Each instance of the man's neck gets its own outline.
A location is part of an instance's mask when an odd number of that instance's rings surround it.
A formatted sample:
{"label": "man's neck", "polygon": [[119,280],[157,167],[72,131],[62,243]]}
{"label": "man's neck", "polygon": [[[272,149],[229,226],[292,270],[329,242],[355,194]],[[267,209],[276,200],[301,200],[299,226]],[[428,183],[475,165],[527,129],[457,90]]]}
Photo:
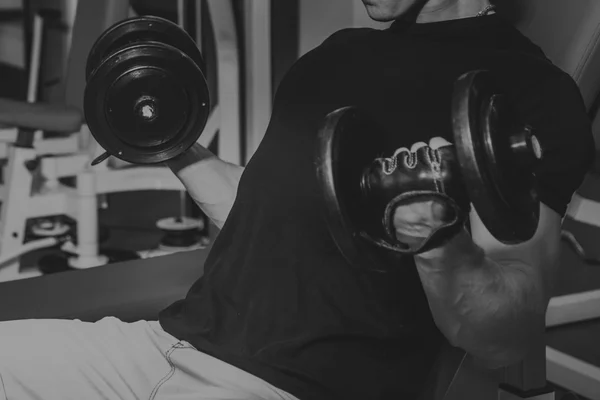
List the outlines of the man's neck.
{"label": "man's neck", "polygon": [[485,10],[490,4],[489,0],[429,0],[421,10],[416,20],[417,23],[429,23],[473,17],[477,16],[481,12]]}

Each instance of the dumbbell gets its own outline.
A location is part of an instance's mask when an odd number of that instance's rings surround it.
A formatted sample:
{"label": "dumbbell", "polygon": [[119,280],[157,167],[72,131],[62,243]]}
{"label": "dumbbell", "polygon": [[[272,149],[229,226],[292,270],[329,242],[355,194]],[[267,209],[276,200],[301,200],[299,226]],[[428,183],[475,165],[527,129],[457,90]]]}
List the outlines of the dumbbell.
{"label": "dumbbell", "polygon": [[[543,156],[542,148],[532,127],[519,120],[492,73],[478,70],[465,73],[455,81],[451,107],[451,121],[447,122],[452,128],[457,169],[473,206],[489,232],[499,241],[506,244],[522,243],[532,238],[538,227],[540,205],[535,186],[534,168]],[[315,165],[326,221],[331,235],[341,252],[352,265],[376,264],[387,258],[381,248],[393,250],[394,234],[382,221],[383,216],[374,211],[364,187],[365,175],[373,161],[386,153],[391,155],[395,149],[389,147],[390,136],[363,110],[350,106],[335,110],[327,115],[320,128],[315,155]],[[410,248],[402,254],[411,254]],[[376,240],[380,246],[372,246]]]}
{"label": "dumbbell", "polygon": [[182,153],[198,140],[206,124],[210,110],[210,96],[204,72],[204,62],[201,54],[193,39],[177,25],[165,19],[153,16],[143,16],[128,19],[111,26],[95,42],[88,56],[86,64],[86,85],[84,95],[84,114],[91,134],[106,152],[91,163],[95,165],[112,155],[126,162],[138,164],[152,164],[166,161]]}

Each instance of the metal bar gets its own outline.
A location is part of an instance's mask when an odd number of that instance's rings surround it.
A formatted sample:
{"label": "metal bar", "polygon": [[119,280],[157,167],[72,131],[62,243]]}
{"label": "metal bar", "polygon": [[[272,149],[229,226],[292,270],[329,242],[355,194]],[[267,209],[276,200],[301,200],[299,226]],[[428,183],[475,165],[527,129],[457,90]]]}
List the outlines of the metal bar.
{"label": "metal bar", "polygon": [[219,132],[219,157],[226,161],[239,165],[241,161],[241,142],[240,77],[240,71],[239,54],[233,6],[230,0],[208,0],[207,3],[213,26],[216,45],[219,105],[221,110],[221,122]]}
{"label": "metal bar", "polygon": [[244,13],[245,24],[246,96],[246,135],[247,139],[246,160],[250,159],[258,147],[263,138],[269,123],[272,108],[271,71],[271,44],[270,37],[271,33],[270,16],[271,0],[246,0]]}
{"label": "metal bar", "polygon": [[588,199],[575,194],[573,197],[571,202],[567,211],[567,215],[576,221],[595,226],[600,227],[600,202]]}
{"label": "metal bar", "polygon": [[27,101],[31,103],[37,102],[40,73],[40,69],[42,49],[44,22],[42,16],[36,13],[34,16],[32,45],[31,54],[31,59],[29,71],[29,78],[27,96]]}
{"label": "metal bar", "polygon": [[513,389],[519,392],[528,392],[545,388],[547,384],[546,374],[545,345],[541,343],[534,349],[532,349],[530,354],[522,361],[515,365],[505,368],[503,383]]}
{"label": "metal bar", "polygon": [[546,347],[546,352],[548,380],[568,390],[570,390],[590,400],[600,400],[600,368],[558,351],[550,347]]}
{"label": "metal bar", "polygon": [[546,316],[546,326],[551,327],[600,318],[600,289],[591,291],[572,294],[554,297],[550,301]]}
{"label": "metal bar", "polygon": [[78,5],[72,32],[72,38],[67,67],[65,87],[65,103],[70,106],[74,106],[83,111],[83,95],[86,83],[85,76],[85,66],[88,55],[95,40],[107,29],[115,23],[128,17],[129,13],[129,1],[119,0],[93,0]]}

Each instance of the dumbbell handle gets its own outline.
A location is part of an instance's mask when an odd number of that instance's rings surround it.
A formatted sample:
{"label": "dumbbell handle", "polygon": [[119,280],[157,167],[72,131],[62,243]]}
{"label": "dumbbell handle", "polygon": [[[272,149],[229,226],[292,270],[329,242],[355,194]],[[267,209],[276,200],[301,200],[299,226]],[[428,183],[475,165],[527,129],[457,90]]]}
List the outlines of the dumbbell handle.
{"label": "dumbbell handle", "polygon": [[91,166],[95,166],[101,163],[106,160],[111,156],[110,153],[106,152],[104,152],[93,160],[91,164]]}
{"label": "dumbbell handle", "polygon": [[543,150],[536,136],[532,132],[532,127],[525,125],[518,129],[516,133],[512,134],[509,139],[509,144],[517,159],[522,161],[524,165],[531,165],[539,161],[543,158]]}

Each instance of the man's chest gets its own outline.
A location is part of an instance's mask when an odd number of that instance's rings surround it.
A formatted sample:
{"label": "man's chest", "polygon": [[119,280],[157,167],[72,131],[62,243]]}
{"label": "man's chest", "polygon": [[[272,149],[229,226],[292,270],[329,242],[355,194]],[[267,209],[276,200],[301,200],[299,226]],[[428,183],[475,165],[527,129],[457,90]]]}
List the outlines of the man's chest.
{"label": "man's chest", "polygon": [[371,115],[374,121],[395,140],[397,146],[406,146],[419,141],[428,141],[431,137],[440,136],[452,142],[452,104],[456,79],[466,72],[482,69],[491,71],[498,77],[499,91],[515,98],[523,96],[521,87],[528,86],[535,77],[530,75],[527,68],[519,69],[527,63],[528,57],[484,48],[478,51],[459,45],[449,48],[437,43],[405,45],[400,51],[381,51],[381,47],[371,49],[364,45],[311,57],[300,62],[288,85],[286,105],[304,116],[304,120],[314,136],[325,115],[341,107],[355,106]]}

